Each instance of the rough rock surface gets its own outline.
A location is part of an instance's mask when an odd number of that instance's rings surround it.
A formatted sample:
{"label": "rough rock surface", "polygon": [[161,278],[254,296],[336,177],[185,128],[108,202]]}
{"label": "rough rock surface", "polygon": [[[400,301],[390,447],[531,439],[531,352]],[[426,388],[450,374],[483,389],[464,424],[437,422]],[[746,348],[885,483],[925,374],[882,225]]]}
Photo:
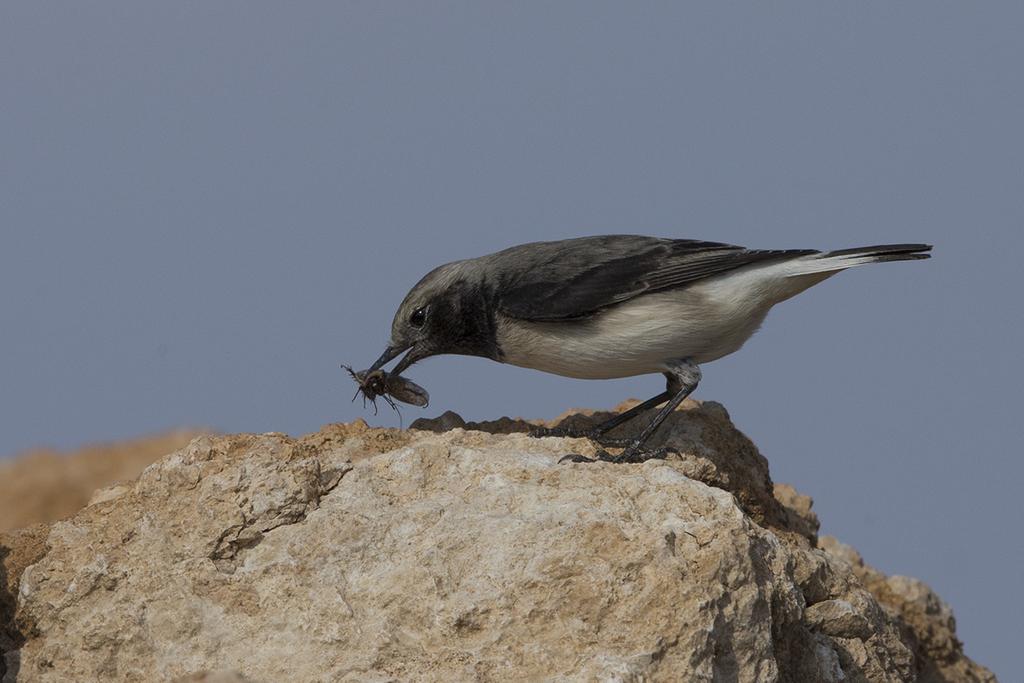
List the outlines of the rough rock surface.
{"label": "rough rock surface", "polygon": [[463,430],[455,419],[417,424],[440,432],[369,429],[365,424],[334,425],[297,440],[278,434],[203,437],[148,467],[136,483],[107,490],[73,518],[27,534],[2,536],[6,586],[17,587],[17,620],[7,630],[6,681],[178,680],[315,681],[481,680],[928,681],[995,680],[987,670],[964,657],[949,608],[921,582],[879,574],[839,542],[819,539],[809,499],[771,481],[765,460],[716,404],[686,403],[662,438],[680,454],[638,465],[557,463],[565,452],[593,453],[593,445],[583,439],[529,438],[520,420],[472,426],[501,432]]}

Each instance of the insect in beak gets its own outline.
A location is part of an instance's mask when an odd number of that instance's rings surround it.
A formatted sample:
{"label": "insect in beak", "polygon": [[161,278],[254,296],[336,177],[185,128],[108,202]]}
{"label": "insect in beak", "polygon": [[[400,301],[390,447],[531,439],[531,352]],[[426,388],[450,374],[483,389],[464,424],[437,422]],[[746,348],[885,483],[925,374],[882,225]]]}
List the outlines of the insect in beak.
{"label": "insect in beak", "polygon": [[[359,385],[353,401],[362,393],[364,404],[368,398],[374,406],[375,415],[377,412],[376,400],[378,397],[383,398],[387,404],[402,417],[395,400],[419,407],[426,407],[429,402],[429,395],[427,391],[407,378],[402,377],[395,373],[389,373],[380,369],[370,369],[362,371],[355,371],[347,365],[342,366]],[[384,360],[381,364],[388,362]]]}

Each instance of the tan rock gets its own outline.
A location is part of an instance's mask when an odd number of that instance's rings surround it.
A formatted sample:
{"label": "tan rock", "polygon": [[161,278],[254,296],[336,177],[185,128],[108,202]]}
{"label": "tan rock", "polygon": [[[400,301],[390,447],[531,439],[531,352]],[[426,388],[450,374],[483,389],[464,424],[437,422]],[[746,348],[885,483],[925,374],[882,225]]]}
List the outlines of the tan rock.
{"label": "tan rock", "polygon": [[805,612],[805,621],[810,627],[818,630],[827,635],[836,637],[865,639],[870,637],[872,633],[872,623],[852,603],[845,600],[837,600],[829,599],[810,605]]}
{"label": "tan rock", "polygon": [[823,550],[839,564],[847,567],[898,626],[902,639],[915,654],[916,672],[921,683],[940,683],[948,681],[988,683],[996,681],[995,676],[987,669],[975,663],[964,655],[963,645],[955,635],[955,621],[951,608],[922,581],[910,577],[896,576],[888,577],[865,563],[857,551],[831,537],[824,537],[820,540]]}
{"label": "tan rock", "polygon": [[122,480],[133,480],[152,462],[184,446],[201,432],[193,430],[175,432],[110,444],[90,446],[68,453],[42,449],[28,452],[0,464],[0,531],[8,531],[39,523],[47,523],[70,516],[86,505],[96,490]]}
{"label": "tan rock", "polygon": [[205,671],[180,677],[175,679],[173,683],[250,683],[251,679],[247,678],[236,671],[217,671],[215,672]]}
{"label": "tan rock", "polygon": [[[777,501],[765,461],[719,406],[694,404],[670,417],[667,439],[682,454],[637,465],[557,463],[565,452],[593,453],[594,446],[583,439],[531,439],[514,419],[497,423],[498,435],[456,428],[440,433],[370,429],[363,424],[333,425],[298,440],[277,434],[204,437],[151,465],[132,486],[103,493],[76,516],[49,528],[47,551],[20,574],[18,600],[21,650],[10,654],[7,681],[171,680],[329,681],[466,680],[905,681],[933,666],[932,655],[964,671],[985,671],[936,639],[909,641],[900,614],[881,606],[846,556],[814,547],[816,527],[809,500],[781,488]],[[952,624],[920,588],[895,579],[886,589],[930,623]]]}
{"label": "tan rock", "polygon": [[[737,497],[739,504],[757,523],[804,536],[813,542],[818,528],[817,518],[810,511],[810,498],[798,494],[789,487],[783,487],[778,499],[769,474],[767,460],[759,453],[753,443],[734,427],[725,408],[717,402],[698,402],[688,398],[679,409],[688,419],[674,416],[659,429],[649,443],[651,448],[667,446],[676,451],[672,457],[685,475],[732,493]],[[585,410],[565,413],[554,420],[532,422],[504,417],[499,420],[467,423],[450,411],[435,419],[418,419],[411,424],[410,429],[443,432],[459,427],[496,434],[525,433],[535,424],[585,429],[637,404],[635,399],[621,403],[613,412]],[[608,433],[612,437],[633,437],[657,411],[653,410]]]}

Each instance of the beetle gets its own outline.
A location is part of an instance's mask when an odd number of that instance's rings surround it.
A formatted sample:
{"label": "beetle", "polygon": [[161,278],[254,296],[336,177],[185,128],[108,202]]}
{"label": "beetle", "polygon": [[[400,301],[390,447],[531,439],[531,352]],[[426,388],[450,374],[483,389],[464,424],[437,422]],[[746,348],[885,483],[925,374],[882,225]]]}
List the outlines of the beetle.
{"label": "beetle", "polygon": [[381,397],[397,412],[399,412],[395,400],[419,407],[426,407],[429,402],[429,395],[427,391],[410,380],[397,374],[392,374],[380,369],[372,371],[367,370],[355,371],[349,366],[341,365],[359,386],[356,393],[353,397],[353,402],[361,393],[364,398],[364,406],[367,398],[373,403],[376,415],[376,398]]}

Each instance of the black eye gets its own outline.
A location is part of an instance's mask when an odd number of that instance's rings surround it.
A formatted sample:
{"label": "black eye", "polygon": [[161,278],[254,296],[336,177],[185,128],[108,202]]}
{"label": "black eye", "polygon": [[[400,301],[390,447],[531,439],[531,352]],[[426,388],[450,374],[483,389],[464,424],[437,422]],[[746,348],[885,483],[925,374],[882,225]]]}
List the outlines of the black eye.
{"label": "black eye", "polygon": [[425,323],[426,315],[426,311],[425,306],[414,310],[409,319],[410,324],[415,327],[421,327]]}

